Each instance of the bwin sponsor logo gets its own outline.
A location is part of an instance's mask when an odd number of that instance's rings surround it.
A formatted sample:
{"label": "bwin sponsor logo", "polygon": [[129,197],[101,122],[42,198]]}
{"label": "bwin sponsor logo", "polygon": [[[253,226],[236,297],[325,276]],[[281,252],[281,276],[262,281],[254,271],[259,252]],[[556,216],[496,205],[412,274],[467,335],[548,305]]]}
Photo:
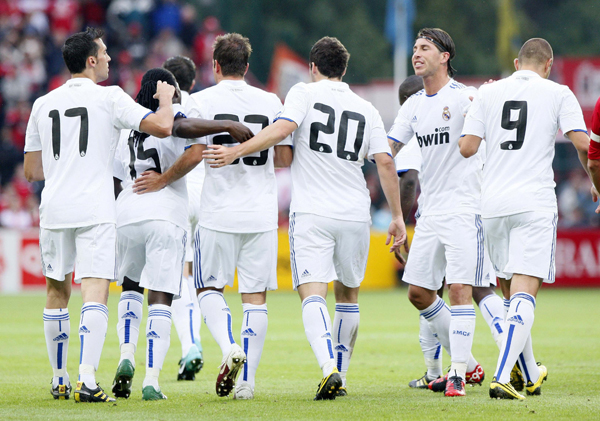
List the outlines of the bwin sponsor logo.
{"label": "bwin sponsor logo", "polygon": [[450,140],[449,133],[450,127],[447,126],[445,127],[436,128],[434,134],[419,135],[418,131],[415,133],[418,143],[421,148],[427,146],[449,144]]}
{"label": "bwin sponsor logo", "polygon": [[522,325],[524,325],[524,322],[521,316],[519,315],[515,315],[507,320],[507,322],[511,322],[518,323]]}
{"label": "bwin sponsor logo", "polygon": [[452,334],[464,336],[466,337],[470,336],[470,332],[467,332],[458,330],[454,330]]}

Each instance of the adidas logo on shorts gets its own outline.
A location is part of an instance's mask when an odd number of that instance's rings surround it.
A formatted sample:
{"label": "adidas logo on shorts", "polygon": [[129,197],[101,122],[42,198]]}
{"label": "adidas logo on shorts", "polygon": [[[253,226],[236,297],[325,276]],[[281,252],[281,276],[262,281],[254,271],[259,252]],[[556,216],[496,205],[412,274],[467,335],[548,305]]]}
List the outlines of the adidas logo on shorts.
{"label": "adidas logo on shorts", "polygon": [[305,278],[303,277],[311,276],[310,272],[307,271],[309,270],[304,270],[304,271],[301,276],[301,277]]}
{"label": "adidas logo on shorts", "polygon": [[63,341],[68,339],[70,337],[65,333],[61,333],[61,334],[54,338],[53,341]]}
{"label": "adidas logo on shorts", "polygon": [[83,326],[79,329],[79,333],[90,333],[90,332],[85,325]]}
{"label": "adidas logo on shorts", "polygon": [[249,328],[245,330],[241,333],[241,336],[256,336],[256,333],[250,328]]}
{"label": "adidas logo on shorts", "polygon": [[212,274],[208,279],[207,281],[215,281],[216,279]]}
{"label": "adidas logo on shorts", "polygon": [[49,272],[53,272],[53,268],[50,263],[49,265],[48,263],[46,271],[47,270]]}
{"label": "adidas logo on shorts", "polygon": [[138,318],[133,311],[130,311],[126,313],[122,316],[122,319],[138,319]]}
{"label": "adidas logo on shorts", "polygon": [[160,337],[155,331],[151,331],[145,336],[148,338],[155,339],[159,339]]}

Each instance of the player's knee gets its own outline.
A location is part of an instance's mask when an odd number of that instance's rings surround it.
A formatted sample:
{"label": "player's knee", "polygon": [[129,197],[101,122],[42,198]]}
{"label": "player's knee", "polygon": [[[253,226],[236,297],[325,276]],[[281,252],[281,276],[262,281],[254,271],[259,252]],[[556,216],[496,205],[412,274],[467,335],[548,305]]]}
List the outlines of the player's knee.
{"label": "player's knee", "polygon": [[491,287],[474,287],[472,290],[472,297],[474,301],[475,301],[478,305],[482,299],[491,294],[495,294],[495,288],[490,286]]}

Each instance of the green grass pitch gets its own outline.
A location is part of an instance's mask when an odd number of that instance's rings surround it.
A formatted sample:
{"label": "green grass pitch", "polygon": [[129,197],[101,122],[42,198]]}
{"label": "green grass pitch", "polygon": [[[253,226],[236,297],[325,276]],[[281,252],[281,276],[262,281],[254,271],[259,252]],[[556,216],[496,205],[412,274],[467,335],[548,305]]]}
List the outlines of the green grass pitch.
{"label": "green grass pitch", "polygon": [[[25,294],[17,296],[0,296],[0,420],[98,420],[243,419],[254,418],[277,419],[346,419],[466,420],[477,419],[496,420],[600,419],[600,383],[597,376],[600,371],[600,290],[542,290],[538,298],[533,336],[536,358],[549,368],[549,376],[540,397],[529,397],[523,402],[491,400],[488,396],[488,387],[496,365],[498,350],[482,317],[478,315],[473,353],[485,369],[486,377],[483,387],[467,387],[466,398],[447,398],[429,391],[409,389],[406,383],[421,376],[425,369],[418,342],[418,314],[406,299],[406,289],[384,291],[362,293],[360,299],[361,323],[348,378],[348,396],[331,401],[312,402],[321,374],[304,333],[299,299],[295,293],[282,292],[269,295],[269,328],[253,401],[240,401],[215,396],[215,380],[222,355],[205,325],[201,328],[205,365],[194,382],[176,382],[180,345],[173,327],[171,346],[160,378],[162,390],[170,399],[158,402],[141,402],[141,384],[144,375],[145,341],[142,333],[137,354],[137,369],[132,395],[129,400],[118,399],[117,404],[76,404],[73,400],[55,401],[49,393],[51,374],[43,333],[42,311],[45,301],[43,294]],[[119,356],[116,326],[118,294],[109,297],[109,327],[97,378],[109,393]],[[80,346],[77,336],[72,334],[67,371],[76,379]],[[239,295],[226,294],[234,319],[234,331],[238,339],[242,313]],[[70,306],[71,332],[76,332],[81,302],[80,294],[74,293]],[[333,297],[329,296],[329,309],[333,315]],[[444,354],[444,366],[450,363],[449,357]]]}

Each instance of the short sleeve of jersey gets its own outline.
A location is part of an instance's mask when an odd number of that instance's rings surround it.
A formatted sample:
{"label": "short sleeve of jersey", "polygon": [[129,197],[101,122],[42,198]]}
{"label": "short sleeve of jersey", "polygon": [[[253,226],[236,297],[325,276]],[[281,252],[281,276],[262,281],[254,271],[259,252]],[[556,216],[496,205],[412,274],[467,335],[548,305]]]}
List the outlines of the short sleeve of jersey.
{"label": "short sleeve of jersey", "polygon": [[274,120],[283,119],[296,123],[299,127],[300,126],[307,114],[310,106],[310,94],[305,83],[299,83],[291,88],[286,97],[283,109],[280,114]]}
{"label": "short sleeve of jersey", "polygon": [[371,129],[368,151],[368,159],[373,160],[375,154],[380,153],[388,153],[391,157],[391,152],[382,120],[380,114],[374,109],[372,113],[372,119],[373,125]]}
{"label": "short sleeve of jersey", "polygon": [[473,101],[477,93],[477,89],[473,87],[467,87],[461,90],[461,101],[460,103],[462,115],[466,115],[472,104],[472,97]]}
{"label": "short sleeve of jersey", "polygon": [[599,98],[595,106],[595,107],[592,118],[591,134],[590,135],[591,139],[597,142],[600,142],[600,98]]}
{"label": "short sleeve of jersey", "polygon": [[42,146],[36,121],[37,108],[35,104],[34,105],[28,123],[26,131],[26,136],[25,141],[24,152],[42,151]]}
{"label": "short sleeve of jersey", "polygon": [[559,126],[564,134],[574,130],[579,131],[584,131],[587,133],[586,125],[584,119],[581,107],[572,91],[568,87],[564,87],[562,100],[559,112]]}
{"label": "short sleeve of jersey", "polygon": [[479,89],[475,94],[471,105],[467,113],[463,127],[462,135],[474,135],[483,139],[485,136],[485,129],[484,118],[485,118],[481,96],[481,92]]}
{"label": "short sleeve of jersey", "polygon": [[412,103],[411,98],[409,98],[400,109],[396,118],[390,130],[386,136],[396,142],[407,144],[413,136],[414,132],[410,120],[410,110]]}
{"label": "short sleeve of jersey", "polygon": [[145,117],[152,113],[152,111],[138,104],[120,88],[114,87],[110,95],[113,102],[113,125],[119,129],[133,129],[139,131],[140,124]]}

